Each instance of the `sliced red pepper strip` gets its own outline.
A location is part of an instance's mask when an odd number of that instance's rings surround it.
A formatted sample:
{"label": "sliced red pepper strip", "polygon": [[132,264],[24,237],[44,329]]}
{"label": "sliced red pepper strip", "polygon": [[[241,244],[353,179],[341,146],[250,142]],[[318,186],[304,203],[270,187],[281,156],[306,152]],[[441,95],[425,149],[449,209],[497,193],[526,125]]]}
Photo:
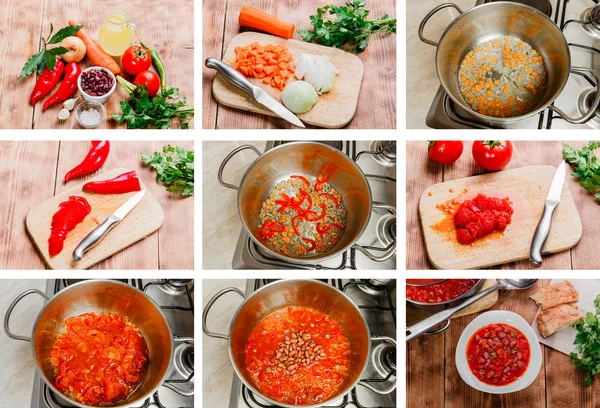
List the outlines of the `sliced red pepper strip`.
{"label": "sliced red pepper strip", "polygon": [[85,198],[78,196],[71,196],[68,201],[60,203],[59,210],[53,215],[51,226],[51,233],[49,239],[49,253],[50,257],[54,257],[62,251],[68,232],[74,229],[76,225],[80,223],[91,211],[91,207]]}
{"label": "sliced red pepper strip", "polygon": [[293,175],[289,177],[293,179],[296,178],[302,180],[305,184],[308,189],[310,187],[310,183],[304,176],[298,175]]}
{"label": "sliced red pepper strip", "polygon": [[306,220],[308,219],[302,214],[297,214],[292,220],[292,226],[296,234],[299,236],[301,235],[296,226],[296,222],[295,221],[300,218]]}
{"label": "sliced red pepper strip", "polygon": [[285,205],[281,207],[279,211],[282,213],[284,213],[286,209],[290,208],[291,209],[295,210],[297,213],[298,214],[305,214],[304,210],[302,208],[292,205]]}
{"label": "sliced red pepper strip", "polygon": [[312,244],[305,250],[308,252],[312,251],[316,249],[316,241],[311,239],[303,238],[302,237],[302,241],[303,241],[308,244]]}
{"label": "sliced red pepper strip", "polygon": [[326,183],[328,180],[328,178],[326,177],[322,178],[319,176],[317,176],[317,179],[315,185],[315,191],[319,191],[319,193],[322,189],[322,184]]}
{"label": "sliced red pepper strip", "polygon": [[290,197],[287,194],[283,193],[282,193],[280,198],[281,199],[273,201],[277,204],[282,205],[289,205],[290,201]]}
{"label": "sliced red pepper strip", "polygon": [[100,168],[106,160],[110,151],[110,141],[92,141],[92,146],[87,155],[81,163],[68,172],[66,174],[64,178],[65,183],[74,178],[88,174]]}
{"label": "sliced red pepper strip", "polygon": [[337,210],[338,208],[339,210],[339,202],[335,196],[331,194],[327,193],[321,193],[320,196],[323,196],[331,198],[334,202]]}
{"label": "sliced red pepper strip", "polygon": [[276,232],[281,232],[285,230],[285,228],[283,224],[279,222],[273,222],[272,220],[268,219],[266,219],[263,226],[260,232],[261,236],[265,239],[271,238]]}
{"label": "sliced red pepper strip", "polygon": [[322,214],[318,217],[314,219],[312,219],[308,218],[308,221],[313,222],[319,221],[320,220],[324,218],[326,214],[326,206],[325,204],[321,204],[320,206],[322,210]]}
{"label": "sliced red pepper strip", "polygon": [[328,232],[332,227],[334,227],[340,230],[344,227],[343,226],[337,223],[331,223],[327,225],[326,225],[322,223],[318,223],[317,226],[317,232],[321,234]]}
{"label": "sliced red pepper strip", "polygon": [[109,180],[104,180],[86,183],[83,187],[83,191],[87,191],[102,194],[122,194],[135,191],[141,191],[141,186],[136,171],[129,171]]}

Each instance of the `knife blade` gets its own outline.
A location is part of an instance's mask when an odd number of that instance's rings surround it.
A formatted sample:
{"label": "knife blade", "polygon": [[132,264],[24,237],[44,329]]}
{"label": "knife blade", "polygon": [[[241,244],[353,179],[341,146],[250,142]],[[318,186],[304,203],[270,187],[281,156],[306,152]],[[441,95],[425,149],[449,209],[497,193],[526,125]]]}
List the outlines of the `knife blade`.
{"label": "knife blade", "polygon": [[551,228],[553,214],[558,205],[559,205],[566,176],[567,166],[566,162],[563,160],[556,171],[553,178],[545,203],[542,215],[534,233],[530,249],[530,263],[536,268],[542,266],[542,249],[549,235]]}
{"label": "knife blade", "polygon": [[125,218],[139,203],[145,195],[146,190],[142,190],[131,197],[104,221],[103,223],[93,230],[78,244],[73,253],[73,259],[77,262],[81,261],[85,253],[100,242],[110,230]]}
{"label": "knife blade", "polygon": [[222,61],[215,58],[206,58],[205,65],[209,68],[215,69],[229,82],[246,93],[256,101],[283,119],[298,127],[305,128],[304,124],[290,111],[272,97],[261,88],[253,84],[241,74],[230,66]]}

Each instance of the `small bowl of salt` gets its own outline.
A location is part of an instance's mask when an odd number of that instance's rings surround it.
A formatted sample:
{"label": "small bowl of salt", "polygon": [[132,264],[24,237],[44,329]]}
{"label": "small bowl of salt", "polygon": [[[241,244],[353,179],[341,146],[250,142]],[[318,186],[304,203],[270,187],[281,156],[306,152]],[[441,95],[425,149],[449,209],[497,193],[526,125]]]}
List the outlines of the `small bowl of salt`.
{"label": "small bowl of salt", "polygon": [[104,106],[100,103],[93,101],[82,101],[77,107],[75,111],[75,115],[77,120],[82,127],[90,129],[95,128],[105,121],[106,117],[106,110]]}

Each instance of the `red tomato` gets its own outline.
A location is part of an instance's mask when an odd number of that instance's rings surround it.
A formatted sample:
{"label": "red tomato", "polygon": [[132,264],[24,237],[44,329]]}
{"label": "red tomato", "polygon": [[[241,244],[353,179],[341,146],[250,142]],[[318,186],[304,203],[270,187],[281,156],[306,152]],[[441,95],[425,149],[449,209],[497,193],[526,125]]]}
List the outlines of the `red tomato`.
{"label": "red tomato", "polygon": [[463,151],[463,141],[429,141],[428,151],[429,157],[434,161],[441,164],[451,164],[458,160],[461,155]]}
{"label": "red tomato", "polygon": [[150,97],[152,97],[157,94],[157,93],[160,88],[160,80],[159,75],[152,71],[146,70],[137,75],[134,81],[134,84],[140,86],[145,87]]}
{"label": "red tomato", "polygon": [[141,46],[131,46],[126,50],[122,56],[122,62],[124,70],[128,73],[132,75],[137,75],[144,71],[148,70],[150,67],[152,62],[150,53],[147,49]]}
{"label": "red tomato", "polygon": [[473,160],[480,166],[489,171],[496,171],[501,169],[507,165],[511,160],[513,149],[512,143],[509,141],[474,141],[472,149]]}

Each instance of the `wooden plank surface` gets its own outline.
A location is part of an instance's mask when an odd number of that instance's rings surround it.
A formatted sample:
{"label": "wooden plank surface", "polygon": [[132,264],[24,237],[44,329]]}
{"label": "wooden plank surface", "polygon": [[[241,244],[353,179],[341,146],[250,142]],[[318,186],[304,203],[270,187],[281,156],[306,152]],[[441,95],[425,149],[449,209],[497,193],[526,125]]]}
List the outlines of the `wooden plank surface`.
{"label": "wooden plank surface", "polygon": [[[600,388],[597,380],[593,386],[586,387],[583,382],[583,375],[577,371],[568,356],[542,345],[543,363],[540,373],[534,382],[526,389],[512,394],[496,395],[482,393],[471,388],[460,378],[455,363],[455,354],[458,340],[464,329],[478,315],[472,315],[453,319],[450,327],[445,333],[434,336],[423,336],[407,343],[407,408],[494,408],[499,407],[522,408],[559,408],[574,407],[589,408],[596,407],[600,398]],[[532,288],[525,290],[503,292],[492,310],[509,310],[519,314],[530,323],[534,320],[538,306],[528,298],[538,290],[549,284],[550,280],[540,280]],[[440,382],[444,388],[444,393],[440,392]]]}
{"label": "wooden plank surface", "polygon": [[[42,113],[41,108],[43,100],[32,108],[29,103],[29,96],[35,83],[34,75],[22,80],[17,79],[24,64],[31,55],[38,51],[41,43],[41,37],[47,37],[51,22],[57,30],[69,24],[67,20],[72,19],[85,25],[94,38],[98,40],[98,31],[103,22],[103,7],[107,2],[99,0],[80,1],[38,0],[27,0],[21,1],[9,0],[7,5],[3,4],[3,12],[0,18],[1,33],[0,54],[6,62],[0,68],[0,113],[4,119],[0,123],[0,128],[37,128],[80,129],[73,114],[67,121],[59,121],[57,117],[60,106],[55,106]],[[177,87],[193,106],[194,98],[194,71],[193,0],[187,0],[172,2],[165,0],[130,0],[126,5],[131,15],[131,21],[139,27],[144,43],[153,48],[160,54],[165,66],[168,86]],[[105,105],[108,113],[120,112],[119,101],[127,99],[127,94],[121,86],[117,86],[115,93]],[[108,119],[101,127],[109,128],[126,127]],[[86,57],[80,64],[83,70],[92,65]],[[126,75],[127,80],[134,79]],[[190,128],[194,127],[191,121]]]}
{"label": "wooden plank surface", "polygon": [[[418,200],[425,189],[436,183],[480,174],[485,171],[475,164],[471,155],[471,142],[466,142],[462,156],[455,164],[444,166],[435,163],[427,158],[427,141],[408,141],[407,146],[407,261],[407,269],[430,269],[434,267],[427,260],[418,213]],[[600,258],[594,256],[595,239],[600,233],[600,224],[584,222],[597,213],[598,205],[590,195],[584,190],[576,179],[570,175],[569,169],[566,182],[573,197],[579,214],[583,222],[583,236],[579,243],[570,250],[544,256],[543,269],[600,269]],[[561,162],[563,141],[515,141],[512,160],[505,169],[516,168],[531,165],[551,165],[556,166]],[[528,259],[494,267],[505,269],[531,269]],[[566,142],[579,147],[588,142]]]}
{"label": "wooden plank surface", "polygon": [[[477,269],[528,258],[531,240],[542,213],[544,205],[556,168],[552,166],[540,165],[522,167],[444,182],[430,186],[423,192],[419,205],[419,214],[428,256],[433,266],[439,269]],[[454,230],[437,231],[433,228],[447,218],[446,214],[435,206],[456,199],[462,201],[473,198],[479,193],[497,197],[509,197],[515,210],[511,223],[502,234],[494,234],[469,246],[458,244]],[[581,222],[566,182],[562,191],[561,202],[554,214],[552,228],[544,247],[544,253],[552,253],[567,250],[576,245],[581,236],[582,228]]]}
{"label": "wooden plank surface", "polygon": [[[331,62],[340,72],[335,78],[335,85],[330,91],[319,95],[318,103],[308,112],[296,115],[303,123],[326,128],[340,128],[348,124],[352,119],[356,111],[364,69],[362,61],[355,55],[341,50],[295,40],[286,40],[275,36],[252,32],[246,32],[238,35],[230,42],[224,54],[223,61],[228,64],[235,62],[235,48],[249,45],[256,42],[263,46],[270,44],[287,44],[291,55],[297,60],[302,53],[328,56]],[[232,85],[221,75],[217,75],[213,83],[213,95],[219,103],[233,108],[260,113],[264,115],[278,116],[253,100],[241,90]],[[282,102],[282,92],[256,78],[250,81],[260,87],[277,101]],[[296,79],[289,79],[288,84]]]}
{"label": "wooden plank surface", "polygon": [[79,163],[89,150],[90,141],[68,142],[39,142],[0,142],[0,174],[5,181],[5,193],[0,199],[0,219],[7,228],[0,230],[0,269],[44,269],[44,263],[25,230],[25,216],[33,207],[80,182],[86,182],[107,169],[126,167],[137,171],[139,177],[164,210],[165,220],[161,229],[147,238],[99,263],[92,269],[192,269],[194,265],[193,238],[194,198],[182,199],[166,191],[165,186],[155,181],[155,173],[140,161],[140,153],[159,151],[167,144],[182,146],[189,150],[194,150],[193,142],[172,141],[168,142],[112,142],[109,157],[99,171],[79,178],[65,185],[62,180],[65,173]]}
{"label": "wooden plank surface", "polygon": [[[357,54],[364,64],[365,72],[356,115],[346,128],[396,128],[396,35],[382,36],[378,35],[370,39],[369,45],[364,52]],[[317,7],[322,7],[325,3],[319,0],[286,1],[260,0],[249,3],[242,0],[203,0],[203,59],[210,57],[222,58],[226,47],[237,34],[247,30],[239,28],[238,17],[242,5],[248,5],[274,15],[283,20],[295,24],[297,29],[311,27],[309,16],[316,14]],[[205,84],[211,84],[216,74],[214,70],[203,67],[203,129],[222,128],[228,129],[249,128],[255,129],[268,128],[293,128],[294,126],[280,119],[218,105],[217,101],[212,97],[210,88]],[[396,3],[392,0],[376,0],[368,3],[370,17],[377,18],[386,13],[391,16],[396,16]],[[301,40],[299,36],[295,34],[293,39]]]}

